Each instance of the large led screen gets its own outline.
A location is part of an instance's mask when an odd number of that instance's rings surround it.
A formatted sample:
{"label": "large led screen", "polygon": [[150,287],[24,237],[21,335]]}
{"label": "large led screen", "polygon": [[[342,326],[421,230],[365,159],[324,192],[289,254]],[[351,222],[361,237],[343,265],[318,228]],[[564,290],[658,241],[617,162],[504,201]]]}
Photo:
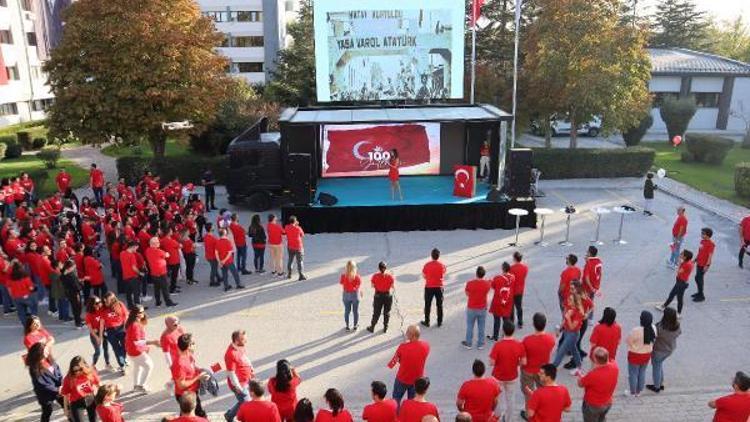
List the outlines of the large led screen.
{"label": "large led screen", "polygon": [[347,125],[329,125],[322,128],[323,155],[322,177],[387,176],[393,148],[398,151],[400,162],[399,172],[403,175],[435,175],[440,173],[440,123],[415,123],[411,124]]}
{"label": "large led screen", "polygon": [[463,98],[464,14],[464,0],[360,0],[355,2],[340,0],[314,0],[314,17],[317,95],[319,102],[344,102],[404,99],[424,100],[431,99]]}

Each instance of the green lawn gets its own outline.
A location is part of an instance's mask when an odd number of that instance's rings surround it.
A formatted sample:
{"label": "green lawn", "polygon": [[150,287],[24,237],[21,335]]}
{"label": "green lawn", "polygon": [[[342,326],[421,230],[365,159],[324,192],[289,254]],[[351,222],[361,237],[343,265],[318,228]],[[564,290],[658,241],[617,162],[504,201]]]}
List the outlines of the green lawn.
{"label": "green lawn", "polygon": [[[38,179],[34,181],[37,183],[37,197],[42,198],[47,197],[57,190],[55,182],[55,178],[59,168],[64,168],[72,175],[72,179],[71,187],[76,188],[81,186],[87,183],[89,174],[87,170],[77,166],[73,162],[62,159],[58,163],[58,169],[47,170],[48,176],[40,186]],[[10,177],[19,175],[23,171],[29,172],[34,178],[34,173],[46,170],[44,163],[33,156],[26,155],[16,159],[3,159],[0,163],[0,178]]]}
{"label": "green lawn", "polygon": [[649,142],[641,145],[657,150],[654,167],[667,169],[668,176],[699,190],[746,207],[750,206],[750,200],[741,198],[736,195],[734,188],[734,166],[740,162],[750,162],[750,149],[743,149],[738,146],[731,150],[721,166],[714,166],[701,163],[686,163],[681,161],[681,152],[684,146],[675,148],[665,143],[653,143]]}
{"label": "green lawn", "polygon": [[20,131],[24,131],[29,132],[32,139],[37,138],[46,138],[48,129],[41,123],[37,125],[33,123],[21,123],[23,124],[14,125],[0,128],[0,136],[14,135]]}
{"label": "green lawn", "polygon": [[[138,147],[113,145],[102,148],[101,152],[105,155],[117,158],[128,156],[135,156]],[[167,140],[165,151],[165,156],[169,157],[189,155],[190,153],[189,147],[183,142],[173,139]],[[148,143],[144,143],[140,148],[141,154],[138,156],[147,157],[152,157],[153,153],[151,147]]]}

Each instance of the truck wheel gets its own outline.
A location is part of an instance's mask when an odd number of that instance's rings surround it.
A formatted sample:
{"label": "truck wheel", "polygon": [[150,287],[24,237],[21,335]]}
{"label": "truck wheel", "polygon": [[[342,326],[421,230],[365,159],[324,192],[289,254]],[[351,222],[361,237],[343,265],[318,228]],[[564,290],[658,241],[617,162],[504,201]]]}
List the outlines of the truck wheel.
{"label": "truck wheel", "polygon": [[249,206],[252,211],[259,212],[266,211],[271,208],[271,199],[269,195],[263,192],[257,192],[248,197],[248,202]]}

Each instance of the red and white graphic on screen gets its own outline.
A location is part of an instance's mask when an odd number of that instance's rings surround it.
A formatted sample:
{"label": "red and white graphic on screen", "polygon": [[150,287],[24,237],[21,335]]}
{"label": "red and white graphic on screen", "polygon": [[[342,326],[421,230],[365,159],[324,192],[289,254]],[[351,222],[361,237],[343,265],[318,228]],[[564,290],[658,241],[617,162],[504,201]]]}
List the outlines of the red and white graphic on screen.
{"label": "red and white graphic on screen", "polygon": [[327,172],[338,173],[384,170],[388,168],[388,164],[391,158],[391,150],[398,149],[401,168],[430,162],[429,138],[423,125],[389,125],[349,130],[328,130],[327,135],[330,145],[326,154],[326,161],[328,165]]}
{"label": "red and white graphic on screen", "polygon": [[469,197],[473,197],[475,192],[475,186],[476,172],[474,166],[462,165],[456,165],[454,168],[454,189],[453,194],[454,196]]}

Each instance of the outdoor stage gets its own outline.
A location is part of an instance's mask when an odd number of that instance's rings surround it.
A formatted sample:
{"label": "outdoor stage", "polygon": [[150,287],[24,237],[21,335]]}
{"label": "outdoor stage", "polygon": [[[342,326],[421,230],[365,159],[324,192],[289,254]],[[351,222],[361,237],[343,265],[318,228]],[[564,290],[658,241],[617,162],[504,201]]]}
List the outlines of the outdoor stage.
{"label": "outdoor stage", "polygon": [[318,203],[311,206],[286,206],[281,209],[284,221],[291,215],[297,216],[301,221],[306,232],[311,233],[344,232],[371,232],[462,229],[515,229],[515,218],[507,213],[510,208],[522,208],[529,211],[529,216],[520,219],[523,227],[535,227],[534,209],[535,201],[512,200],[507,202],[488,202],[486,198],[488,186],[481,182],[473,199],[453,196],[453,176],[407,176],[400,179],[404,200],[391,201],[390,186],[387,177],[328,178],[318,180],[317,191],[331,194],[339,200],[335,206],[324,206]]}

